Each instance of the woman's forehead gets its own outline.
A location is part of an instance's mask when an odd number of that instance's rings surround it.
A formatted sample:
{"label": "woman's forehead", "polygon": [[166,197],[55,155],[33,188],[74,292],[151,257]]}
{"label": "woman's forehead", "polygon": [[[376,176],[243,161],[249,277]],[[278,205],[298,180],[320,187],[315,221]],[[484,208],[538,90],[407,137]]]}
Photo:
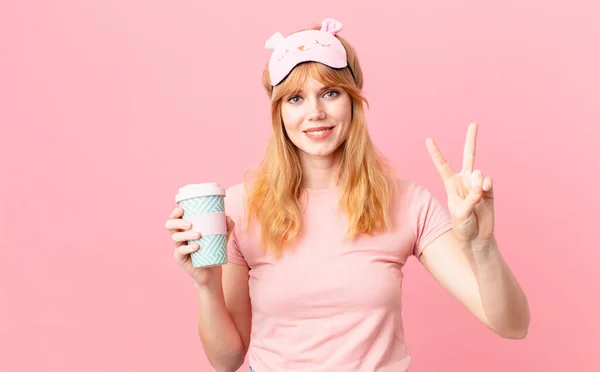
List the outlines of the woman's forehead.
{"label": "woman's forehead", "polygon": [[294,79],[285,87],[285,91],[297,93],[298,92],[303,92],[320,91],[333,85],[323,80],[322,77],[315,74],[309,74],[303,74],[303,76],[299,76]]}
{"label": "woman's forehead", "polygon": [[338,74],[332,73],[331,68],[322,65],[317,63],[305,63],[296,66],[286,78],[279,85],[274,87],[274,92],[278,92],[277,95],[289,95],[296,94],[303,91],[306,92],[318,92],[324,89],[336,86],[344,86],[342,82],[337,83],[339,79]]}
{"label": "woman's forehead", "polygon": [[298,84],[297,89],[297,90],[302,91],[320,90],[326,87],[325,83],[311,76],[307,76],[303,81]]}

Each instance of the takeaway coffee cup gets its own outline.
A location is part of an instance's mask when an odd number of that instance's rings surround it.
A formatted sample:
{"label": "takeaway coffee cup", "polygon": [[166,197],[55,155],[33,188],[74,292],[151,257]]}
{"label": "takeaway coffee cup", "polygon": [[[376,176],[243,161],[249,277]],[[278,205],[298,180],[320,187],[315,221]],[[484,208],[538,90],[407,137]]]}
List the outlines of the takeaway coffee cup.
{"label": "takeaway coffee cup", "polygon": [[226,217],[224,207],[224,202],[225,190],[217,183],[201,183],[197,184],[189,184],[180,188],[175,200],[184,211],[182,219],[192,224],[192,230],[201,233],[201,239],[188,241],[188,244],[197,243],[200,245],[200,249],[190,254],[193,267],[211,267],[225,264],[227,261],[226,242],[227,230]]}

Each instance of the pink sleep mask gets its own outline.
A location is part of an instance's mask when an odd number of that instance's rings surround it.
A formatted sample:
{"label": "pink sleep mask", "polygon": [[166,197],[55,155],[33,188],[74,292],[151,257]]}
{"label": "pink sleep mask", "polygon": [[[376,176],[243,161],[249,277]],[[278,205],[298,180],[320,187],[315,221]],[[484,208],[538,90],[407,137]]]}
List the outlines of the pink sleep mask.
{"label": "pink sleep mask", "polygon": [[343,68],[347,66],[347,58],[345,49],[342,44],[335,36],[342,28],[342,24],[334,19],[328,18],[322,22],[322,26],[320,30],[311,30],[301,31],[284,37],[281,33],[277,32],[269,38],[265,44],[265,48],[269,49],[273,49],[269,62],[269,72],[272,86],[279,84],[290,72],[295,66],[303,62],[313,61],[318,62],[333,68]]}

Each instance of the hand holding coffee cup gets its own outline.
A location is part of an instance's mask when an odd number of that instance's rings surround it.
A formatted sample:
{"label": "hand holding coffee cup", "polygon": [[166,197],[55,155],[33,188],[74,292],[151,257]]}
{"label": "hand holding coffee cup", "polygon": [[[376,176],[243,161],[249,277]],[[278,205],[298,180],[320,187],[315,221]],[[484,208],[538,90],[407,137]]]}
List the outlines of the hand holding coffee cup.
{"label": "hand holding coffee cup", "polygon": [[165,225],[171,233],[175,245],[174,258],[200,285],[205,281],[210,268],[218,269],[227,262],[227,254],[226,247],[229,236],[234,226],[234,222],[224,212],[224,198],[225,192],[217,183],[207,183],[205,184],[193,184],[182,187],[176,197],[176,202],[180,205],[172,211]]}

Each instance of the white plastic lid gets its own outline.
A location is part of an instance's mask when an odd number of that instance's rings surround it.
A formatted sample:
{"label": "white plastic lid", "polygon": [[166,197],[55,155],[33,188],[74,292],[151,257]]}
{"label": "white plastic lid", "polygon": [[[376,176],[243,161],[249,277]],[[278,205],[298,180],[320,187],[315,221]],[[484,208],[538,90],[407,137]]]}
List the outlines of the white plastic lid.
{"label": "white plastic lid", "polygon": [[218,195],[225,196],[225,190],[217,183],[201,183],[199,184],[189,184],[184,186],[180,188],[178,193],[176,196],[176,201],[177,203],[183,200],[192,198],[205,196]]}

